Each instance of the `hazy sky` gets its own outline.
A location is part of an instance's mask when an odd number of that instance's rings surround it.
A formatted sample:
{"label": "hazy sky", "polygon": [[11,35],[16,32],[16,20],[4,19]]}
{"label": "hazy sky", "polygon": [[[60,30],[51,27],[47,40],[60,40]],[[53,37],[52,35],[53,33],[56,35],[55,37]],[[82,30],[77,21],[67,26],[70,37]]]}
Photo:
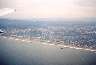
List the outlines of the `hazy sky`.
{"label": "hazy sky", "polygon": [[8,8],[6,7],[11,8],[13,8],[17,10],[16,12],[11,14],[7,16],[3,16],[5,17],[12,18],[17,18],[21,19],[28,18],[34,18],[32,17],[39,18],[46,18],[57,17],[61,18],[59,17],[64,18],[77,18],[92,17],[96,17],[96,0],[0,0],[0,8],[4,8],[2,7]]}

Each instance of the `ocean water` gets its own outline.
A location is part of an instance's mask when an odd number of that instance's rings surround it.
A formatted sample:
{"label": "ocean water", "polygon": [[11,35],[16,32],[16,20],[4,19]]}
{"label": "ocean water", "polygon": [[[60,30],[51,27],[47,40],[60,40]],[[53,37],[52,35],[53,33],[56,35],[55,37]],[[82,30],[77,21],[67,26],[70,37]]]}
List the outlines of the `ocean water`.
{"label": "ocean water", "polygon": [[[50,22],[46,21],[34,20],[16,20],[4,19],[0,19],[0,30],[3,30],[4,32],[4,34],[0,34],[0,65],[96,65],[96,53],[86,50],[74,49],[70,48],[66,48],[56,45],[46,45],[42,44],[43,42],[35,41],[37,42],[28,43],[30,42],[16,40],[12,39],[9,39],[12,35],[15,36],[13,35],[17,36],[14,38],[19,38],[20,36],[24,39],[30,39],[32,42],[31,38],[41,37],[44,41],[51,41],[57,40],[57,42],[59,41],[63,41],[65,45],[72,45],[79,46],[85,48],[95,49],[96,51],[96,20],[93,19],[84,21],[55,21],[55,23],[51,21]],[[3,36],[10,37],[8,38],[4,38],[1,36]],[[45,43],[47,42],[44,42]]]}
{"label": "ocean water", "polygon": [[61,49],[61,47],[57,46],[44,45],[39,42],[33,43],[29,43],[25,41],[26,42],[21,41],[17,41],[13,39],[12,41],[12,39],[4,38],[0,37],[0,65],[95,65],[96,63],[96,53],[88,51],[82,50],[78,50],[74,49],[66,48]]}

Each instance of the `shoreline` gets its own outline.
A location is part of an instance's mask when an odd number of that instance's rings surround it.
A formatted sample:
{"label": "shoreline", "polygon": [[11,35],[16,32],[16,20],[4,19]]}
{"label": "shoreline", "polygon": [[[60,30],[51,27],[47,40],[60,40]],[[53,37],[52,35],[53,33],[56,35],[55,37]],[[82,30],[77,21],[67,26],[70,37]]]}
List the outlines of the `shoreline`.
{"label": "shoreline", "polygon": [[[82,48],[69,45],[57,44],[50,43],[46,42],[43,42],[39,40],[37,41],[42,44],[44,45],[57,46],[67,48],[79,50],[83,50],[92,52],[96,53],[96,50],[94,49],[86,48]],[[11,40],[22,41],[23,42],[27,42],[29,43],[38,42],[35,40],[22,39],[11,37],[1,36],[1,38],[7,38]]]}

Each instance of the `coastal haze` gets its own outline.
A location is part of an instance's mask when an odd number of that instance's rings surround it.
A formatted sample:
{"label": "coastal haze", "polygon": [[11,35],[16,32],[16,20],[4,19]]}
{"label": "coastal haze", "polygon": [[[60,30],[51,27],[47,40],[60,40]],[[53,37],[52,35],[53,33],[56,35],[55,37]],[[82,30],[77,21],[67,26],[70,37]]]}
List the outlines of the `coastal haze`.
{"label": "coastal haze", "polygon": [[[0,14],[4,15],[4,16],[0,17],[0,65],[95,65],[96,63],[96,0],[28,0],[0,0],[0,8],[5,10],[7,11],[5,13],[1,13],[4,11],[0,11]],[[5,15],[7,12],[9,14],[5,16]]]}
{"label": "coastal haze", "polygon": [[17,10],[16,13],[8,15],[9,16],[3,16],[9,18],[21,19],[25,19],[40,18],[63,18],[74,19],[78,18],[82,19],[80,18],[92,17],[96,17],[96,11],[95,13],[96,9],[96,0],[29,0],[31,1],[23,0],[0,0],[0,8],[6,8],[6,7],[15,9]]}

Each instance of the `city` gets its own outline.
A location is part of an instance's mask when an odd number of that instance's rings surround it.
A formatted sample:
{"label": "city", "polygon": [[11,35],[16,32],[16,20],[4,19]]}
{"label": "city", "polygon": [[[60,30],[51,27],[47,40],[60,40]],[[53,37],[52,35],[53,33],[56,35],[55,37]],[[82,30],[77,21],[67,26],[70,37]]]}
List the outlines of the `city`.
{"label": "city", "polygon": [[[71,46],[74,47],[83,48],[87,48],[91,49],[96,50],[96,23],[94,22],[91,23],[89,22],[73,23],[75,22],[71,23],[65,22],[65,23],[61,21],[61,22],[56,21],[56,23],[55,24],[51,22],[43,21],[42,22],[36,21],[32,21],[32,22],[30,21],[26,23],[26,21],[22,23],[22,21],[16,22],[19,20],[15,21],[17,20],[6,20],[0,19],[4,22],[0,23],[0,27],[4,32],[4,33],[0,35],[2,36],[11,37],[15,38],[24,39],[32,40],[36,39],[42,42],[50,43],[53,44],[58,45],[58,44]],[[8,22],[9,21],[13,21],[11,22],[10,22],[6,24],[6,22]]]}

